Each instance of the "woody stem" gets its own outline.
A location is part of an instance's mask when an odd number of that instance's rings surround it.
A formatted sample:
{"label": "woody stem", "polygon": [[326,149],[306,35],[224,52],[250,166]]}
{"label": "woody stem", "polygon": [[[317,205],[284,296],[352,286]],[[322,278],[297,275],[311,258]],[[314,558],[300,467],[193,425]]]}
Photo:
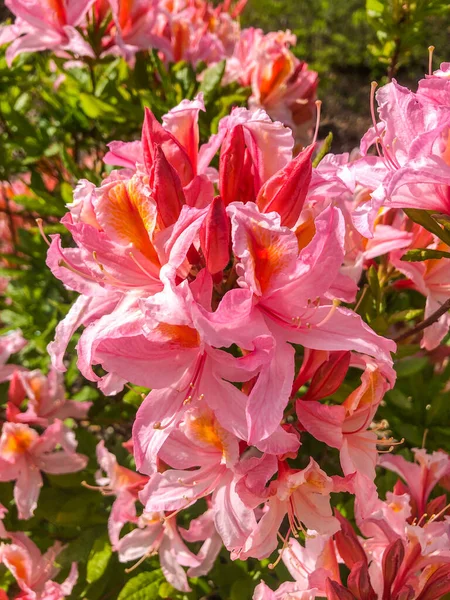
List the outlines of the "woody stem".
{"label": "woody stem", "polygon": [[428,317],[411,329],[401,334],[394,339],[395,342],[399,342],[404,340],[422,331],[430,326],[434,323],[443,315],[450,309],[450,297],[433,313]]}

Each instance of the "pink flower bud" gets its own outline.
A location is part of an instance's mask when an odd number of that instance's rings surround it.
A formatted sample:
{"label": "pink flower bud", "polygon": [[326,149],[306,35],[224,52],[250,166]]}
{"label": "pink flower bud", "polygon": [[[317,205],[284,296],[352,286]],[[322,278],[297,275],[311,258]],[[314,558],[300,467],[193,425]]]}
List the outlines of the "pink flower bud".
{"label": "pink flower bud", "polygon": [[157,206],[158,215],[165,229],[176,222],[180,214],[182,207],[185,203],[185,199],[180,179],[174,168],[169,163],[160,145],[155,144],[153,151],[154,158],[150,175],[150,185],[152,189],[152,196]]}
{"label": "pink flower bud", "polygon": [[382,563],[383,574],[384,578],[383,599],[389,600],[391,597],[391,589],[395,579],[399,571],[405,555],[405,549],[402,540],[399,538],[390,544],[385,550],[383,554]]}
{"label": "pink flower bud", "polygon": [[209,207],[207,215],[200,230],[200,243],[205,258],[207,270],[213,275],[223,270],[229,262],[230,256],[230,223],[226,211],[224,202],[220,196],[216,196]]}
{"label": "pink flower bud", "polygon": [[302,400],[319,400],[333,394],[341,385],[344,380],[350,364],[351,355],[351,351],[340,351],[330,353],[329,359],[323,363],[315,373],[313,377],[309,388]]}
{"label": "pink flower bud", "polygon": [[371,585],[369,577],[368,566],[366,561],[362,561],[358,563],[355,563],[347,580],[347,585],[350,590],[358,600],[377,600],[377,596]]}
{"label": "pink flower bud", "polygon": [[281,217],[281,224],[290,227],[294,227],[301,213],[307,194],[312,174],[312,164],[311,159],[314,148],[313,144],[301,152],[294,160],[287,164],[284,168],[274,175],[263,185],[258,194],[256,203],[261,211],[267,213],[274,211],[278,212]]}
{"label": "pink flower bud", "polygon": [[332,581],[329,577],[326,582],[326,596],[328,600],[357,600],[351,592],[335,581]]}
{"label": "pink flower bud", "polygon": [[251,156],[246,147],[245,142],[243,127],[242,125],[237,125],[228,132],[222,144],[221,150],[219,167],[220,177],[220,193],[226,206],[235,201],[240,201],[244,203],[255,200],[254,183],[254,178],[252,172],[252,168],[253,164]]}
{"label": "pink flower bud", "polygon": [[360,562],[367,562],[367,560],[365,552],[359,541],[353,528],[347,519],[345,519],[336,509],[335,514],[341,525],[341,530],[335,533],[335,540],[338,551],[341,557],[348,568],[352,569],[354,565]]}
{"label": "pink flower bud", "polygon": [[150,110],[146,107],[141,139],[144,161],[147,171],[150,172],[155,158],[155,145],[160,145],[168,161],[177,172],[180,178],[182,185],[186,185],[191,181],[194,176],[194,171],[190,160],[185,150],[172,134],[163,128]]}

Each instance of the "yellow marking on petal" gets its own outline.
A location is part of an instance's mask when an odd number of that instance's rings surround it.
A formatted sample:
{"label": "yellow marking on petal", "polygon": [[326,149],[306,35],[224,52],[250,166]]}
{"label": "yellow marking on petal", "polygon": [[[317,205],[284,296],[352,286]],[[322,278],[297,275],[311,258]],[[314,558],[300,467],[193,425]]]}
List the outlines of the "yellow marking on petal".
{"label": "yellow marking on petal", "polygon": [[[377,369],[369,373],[369,380],[368,385],[364,382],[346,398],[343,404],[348,412],[352,412],[357,409],[365,406],[369,406],[376,401],[376,396],[379,390],[379,386],[384,380],[384,379],[378,368]],[[358,395],[363,387],[366,387],[358,401],[356,406],[354,406],[355,399]]]}
{"label": "yellow marking on petal", "polygon": [[213,419],[204,414],[189,421],[189,430],[197,440],[203,443],[214,447],[223,452],[224,448],[220,434],[220,429]]}
{"label": "yellow marking on petal", "polygon": [[11,431],[6,434],[6,441],[3,447],[2,454],[10,457],[24,454],[35,440],[36,434],[33,430],[26,428],[18,428],[13,431]]}
{"label": "yellow marking on petal", "polygon": [[158,256],[149,236],[154,222],[154,214],[149,208],[149,201],[139,189],[136,183],[131,180],[125,185],[124,181],[119,182],[108,191],[109,209],[109,220],[110,224],[114,229],[121,240],[126,243],[131,243],[144,255],[152,262],[159,266],[159,261]]}

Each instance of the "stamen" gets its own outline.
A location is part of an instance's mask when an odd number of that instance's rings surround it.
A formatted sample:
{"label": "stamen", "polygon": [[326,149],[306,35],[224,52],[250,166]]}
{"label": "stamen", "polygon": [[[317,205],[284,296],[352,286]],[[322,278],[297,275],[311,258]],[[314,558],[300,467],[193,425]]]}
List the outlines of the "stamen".
{"label": "stamen", "polygon": [[428,73],[431,77],[432,73],[432,70],[433,54],[435,47],[431,45],[428,48],[428,52],[429,54],[428,59],[429,57],[428,68]]}
{"label": "stamen", "polygon": [[316,99],[315,104],[317,108],[316,118],[315,131],[313,139],[312,144],[315,144],[317,140],[319,129],[320,120],[321,112],[322,101]]}
{"label": "stamen", "polygon": [[129,574],[131,572],[141,565],[146,559],[156,554],[156,552],[153,547],[150,547],[147,551],[132,567],[125,569],[125,573]]}
{"label": "stamen", "polygon": [[316,324],[315,327],[320,327],[327,323],[331,318],[336,311],[337,307],[340,305],[340,301],[336,299],[334,299],[330,310],[323,320]]}
{"label": "stamen", "polygon": [[132,252],[130,250],[129,255],[130,257],[140,270],[151,279],[155,281],[155,277],[150,274],[138,261]]}
{"label": "stamen", "polygon": [[44,231],[43,225],[43,221],[40,217],[35,220],[36,222],[41,236],[49,247],[51,246],[51,242],[50,241],[46,235]]}
{"label": "stamen", "polygon": [[290,529],[289,527],[285,540],[280,536],[283,541],[283,545],[281,549],[278,557],[274,563],[269,563],[268,568],[272,570],[277,566],[282,558],[283,554],[283,553],[286,549],[288,545]]}
{"label": "stamen", "polygon": [[[379,156],[384,162],[387,168],[390,169],[393,167],[396,169],[399,168],[391,157],[384,143],[382,138],[382,134],[379,134],[378,125],[375,114],[375,91],[378,85],[374,80],[371,84],[370,103],[370,111],[373,125],[377,137],[375,141],[377,152]],[[383,151],[382,153],[381,148]]]}
{"label": "stamen", "polygon": [[420,518],[417,523],[417,526],[420,526],[423,519],[426,519],[427,515],[428,517],[427,513],[424,513]]}
{"label": "stamen", "polygon": [[450,509],[450,503],[449,503],[440,511],[436,514],[432,515],[428,523],[430,523],[434,521],[439,518],[439,517],[444,515],[447,510]]}

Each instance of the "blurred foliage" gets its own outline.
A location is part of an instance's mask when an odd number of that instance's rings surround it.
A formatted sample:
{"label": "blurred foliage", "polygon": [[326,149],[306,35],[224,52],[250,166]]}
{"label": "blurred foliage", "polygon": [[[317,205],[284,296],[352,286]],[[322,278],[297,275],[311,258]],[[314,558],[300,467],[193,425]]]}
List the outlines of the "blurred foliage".
{"label": "blurred foliage", "polygon": [[242,19],[243,26],[257,26],[265,30],[290,29],[297,37],[297,45],[294,51],[299,57],[306,60],[321,74],[328,76],[330,71],[345,72],[356,68],[365,72],[370,71],[375,78],[386,74],[386,66],[392,58],[396,39],[401,40],[399,66],[408,67],[412,76],[423,74],[428,66],[427,47],[433,44],[436,48],[436,64],[446,59],[446,53],[450,31],[450,7],[446,0],[349,0],[345,2],[335,2],[331,0],[303,0],[300,4],[291,0],[250,0]]}

